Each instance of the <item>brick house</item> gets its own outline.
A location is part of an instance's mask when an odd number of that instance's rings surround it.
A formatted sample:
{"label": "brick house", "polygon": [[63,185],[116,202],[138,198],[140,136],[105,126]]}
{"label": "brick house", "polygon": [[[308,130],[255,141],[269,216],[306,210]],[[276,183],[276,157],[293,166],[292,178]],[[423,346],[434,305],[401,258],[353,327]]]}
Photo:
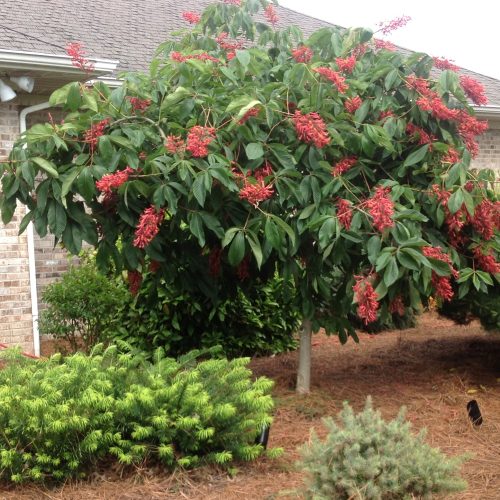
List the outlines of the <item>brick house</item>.
{"label": "brick house", "polygon": [[[89,79],[73,66],[64,49],[69,41],[83,41],[96,68],[90,78],[105,78],[112,84],[120,84],[115,78],[120,70],[145,70],[157,46],[167,38],[169,32],[187,26],[180,15],[182,11],[200,11],[211,0],[145,0],[139,3],[128,0],[7,0],[0,3],[0,80],[16,91],[16,96],[6,102],[0,102],[0,159],[7,156],[17,135],[32,124],[47,119],[48,97],[52,91],[68,82]],[[18,226],[24,214],[24,207],[19,207],[13,221],[5,226],[0,223],[0,343],[20,345],[25,351],[39,353],[39,340],[37,322],[41,290],[67,267],[68,258],[62,250],[54,247],[52,237],[40,239],[30,228],[19,236]],[[500,80],[462,70],[483,84],[489,99],[489,105],[476,109],[480,118],[489,120],[490,128],[480,139],[480,153],[473,163],[474,167],[500,169]],[[278,11],[281,25],[299,24],[306,34],[330,24],[279,6]],[[11,77],[32,76],[35,84],[31,94],[21,90],[12,82]]]}

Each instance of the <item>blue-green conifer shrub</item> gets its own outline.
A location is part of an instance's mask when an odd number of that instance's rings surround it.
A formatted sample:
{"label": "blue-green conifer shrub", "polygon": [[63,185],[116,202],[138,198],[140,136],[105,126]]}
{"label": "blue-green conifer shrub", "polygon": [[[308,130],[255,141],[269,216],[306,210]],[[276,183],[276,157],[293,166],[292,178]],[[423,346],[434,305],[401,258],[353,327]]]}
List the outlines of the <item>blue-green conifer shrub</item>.
{"label": "blue-green conifer shrub", "polygon": [[313,433],[310,443],[302,448],[302,460],[299,464],[308,475],[306,498],[318,500],[334,499],[379,500],[430,498],[434,495],[463,490],[467,485],[459,476],[459,468],[465,457],[448,458],[436,448],[432,448],[424,442],[425,432],[414,435],[411,431],[411,424],[405,420],[405,411],[403,407],[396,419],[387,422],[383,420],[379,411],[374,410],[369,397],[364,410],[357,415],[346,402],[339,415],[338,422],[333,419],[323,419],[329,432],[325,440],[321,440]]}

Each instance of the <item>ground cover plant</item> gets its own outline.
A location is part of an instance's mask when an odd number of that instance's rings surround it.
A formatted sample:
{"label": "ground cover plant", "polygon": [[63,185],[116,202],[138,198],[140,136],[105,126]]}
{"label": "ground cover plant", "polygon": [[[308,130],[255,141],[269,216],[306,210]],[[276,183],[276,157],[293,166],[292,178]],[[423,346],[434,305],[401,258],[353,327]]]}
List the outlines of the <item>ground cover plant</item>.
{"label": "ground cover plant", "polygon": [[354,312],[366,325],[408,308],[417,309],[431,295],[444,302],[456,295],[466,299],[471,289],[485,296],[499,276],[499,204],[492,171],[471,172],[468,164],[478,151],[476,138],[488,125],[476,118],[469,103],[486,104],[484,88],[449,62],[418,53],[404,55],[366,29],[322,28],[305,40],[299,27],[278,28],[275,7],[265,0],[215,3],[199,14],[187,13],[193,25],[160,46],[148,74],[126,74],[122,87],[112,90],[101,82],[89,87],[74,82],[53,93],[50,101],[69,112],[62,123],[37,124],[17,141],[8,161],[2,163],[2,217],[5,223],[12,218],[17,201],[30,207],[21,229],[31,221],[42,237],[49,231],[72,253],[79,253],[83,239],[96,247],[99,267],[128,271],[131,290],[136,291],[150,266],[177,289],[196,289],[214,301],[234,296],[241,282],[247,286],[275,275],[294,280],[303,323],[298,390],[309,391],[311,332],[323,326],[343,340],[357,336],[348,316]]}
{"label": "ground cover plant", "polygon": [[177,361],[166,357],[158,350],[153,362],[146,362],[142,355],[120,352],[114,345],[104,349],[98,345],[90,355],[79,353],[63,358],[59,354],[43,360],[26,359],[13,350],[2,354],[3,367],[0,372],[0,479],[9,482],[60,482],[70,478],[83,478],[103,461],[144,467],[159,464],[169,467],[189,468],[205,463],[228,464],[235,460],[254,460],[265,450],[254,441],[265,426],[270,424],[273,402],[269,393],[273,383],[264,376],[252,381],[247,359],[241,358],[228,361],[222,357],[195,362],[200,353],[195,351]]}

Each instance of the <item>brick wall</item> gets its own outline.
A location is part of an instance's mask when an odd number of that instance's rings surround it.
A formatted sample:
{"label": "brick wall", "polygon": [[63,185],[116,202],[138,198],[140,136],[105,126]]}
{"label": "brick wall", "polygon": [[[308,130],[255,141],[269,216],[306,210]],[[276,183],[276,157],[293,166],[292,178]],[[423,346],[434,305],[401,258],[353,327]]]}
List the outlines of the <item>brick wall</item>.
{"label": "brick wall", "polygon": [[479,137],[479,153],[472,163],[472,166],[476,168],[489,168],[497,170],[500,176],[500,123],[489,120],[489,130],[487,131]]}
{"label": "brick wall", "polygon": [[[18,207],[13,220],[5,227],[0,221],[0,342],[12,345],[20,345],[23,350],[33,353],[32,316],[29,276],[27,234],[18,235],[18,226],[25,212],[25,207]],[[18,109],[16,105],[0,104],[0,158],[6,157],[19,131],[18,115]]]}

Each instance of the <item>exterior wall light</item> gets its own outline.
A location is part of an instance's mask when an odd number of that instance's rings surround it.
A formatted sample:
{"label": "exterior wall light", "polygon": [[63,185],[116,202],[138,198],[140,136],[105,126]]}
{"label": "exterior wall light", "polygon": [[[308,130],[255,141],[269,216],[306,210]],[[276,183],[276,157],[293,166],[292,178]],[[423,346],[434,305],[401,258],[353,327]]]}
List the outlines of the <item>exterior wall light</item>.
{"label": "exterior wall light", "polygon": [[10,77],[10,80],[16,84],[19,88],[29,93],[33,91],[35,81],[34,78],[27,76],[23,76],[19,77]]}
{"label": "exterior wall light", "polygon": [[12,88],[6,84],[0,79],[0,101],[2,102],[6,102],[10,101],[16,97],[16,94]]}

